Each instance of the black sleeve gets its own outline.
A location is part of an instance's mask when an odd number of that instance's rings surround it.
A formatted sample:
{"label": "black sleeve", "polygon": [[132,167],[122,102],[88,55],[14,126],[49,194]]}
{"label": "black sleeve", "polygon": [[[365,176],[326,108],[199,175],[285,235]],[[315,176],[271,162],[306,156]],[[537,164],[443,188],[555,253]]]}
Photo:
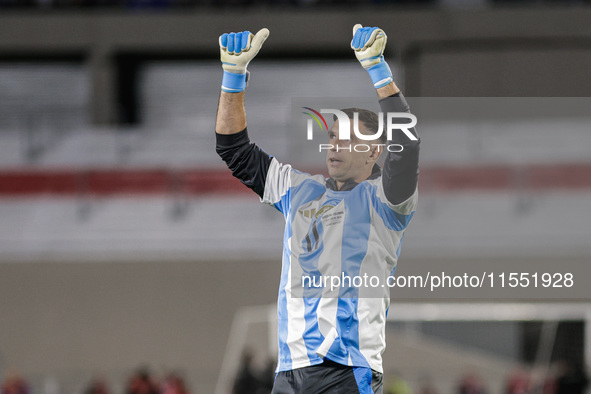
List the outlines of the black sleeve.
{"label": "black sleeve", "polygon": [[[396,205],[401,203],[408,199],[415,191],[417,185],[419,172],[418,168],[420,140],[415,141],[410,139],[401,130],[394,130],[392,134],[392,139],[388,141],[388,145],[393,144],[400,144],[403,148],[401,152],[388,152],[386,157],[382,174],[382,180],[385,193],[387,198],[390,203]],[[405,112],[410,113],[409,107],[402,93],[398,93],[389,97],[380,100],[381,111],[385,114],[388,112]],[[419,138],[414,127],[410,129],[414,136]]]}
{"label": "black sleeve", "polygon": [[233,176],[237,178],[244,184],[255,192],[262,198],[264,191],[267,174],[271,161],[271,157],[255,144],[250,142],[246,128],[238,133],[226,135],[216,133],[216,152],[224,161],[232,172]]}

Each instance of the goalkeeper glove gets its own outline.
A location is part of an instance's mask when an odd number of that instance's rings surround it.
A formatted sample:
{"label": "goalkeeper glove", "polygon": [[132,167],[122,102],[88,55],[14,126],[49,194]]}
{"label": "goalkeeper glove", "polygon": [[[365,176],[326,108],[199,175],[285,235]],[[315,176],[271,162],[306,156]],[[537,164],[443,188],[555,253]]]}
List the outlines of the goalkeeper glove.
{"label": "goalkeeper glove", "polygon": [[249,63],[256,55],[269,35],[269,29],[263,28],[254,35],[250,31],[245,31],[236,33],[222,34],[219,39],[220,51],[220,56],[224,72],[222,84],[222,91],[234,93],[244,91],[247,84],[248,73],[246,69]]}
{"label": "goalkeeper glove", "polygon": [[393,81],[392,77],[392,73],[388,65],[384,59],[383,54],[387,41],[387,37],[384,31],[376,27],[364,27],[360,24],[356,24],[353,29],[353,38],[351,43],[351,47],[355,52],[357,58],[361,64],[368,72],[371,78],[375,88],[380,88],[387,85]]}

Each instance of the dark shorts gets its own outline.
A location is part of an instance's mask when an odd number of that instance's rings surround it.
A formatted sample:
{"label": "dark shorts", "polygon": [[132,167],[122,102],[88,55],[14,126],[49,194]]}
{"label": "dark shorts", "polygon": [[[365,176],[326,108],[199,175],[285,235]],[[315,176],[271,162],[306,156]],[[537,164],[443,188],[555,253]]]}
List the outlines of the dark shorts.
{"label": "dark shorts", "polygon": [[272,394],[321,394],[325,393],[336,394],[383,394],[383,387],[382,374],[367,368],[346,366],[327,360],[322,364],[277,373],[274,384]]}

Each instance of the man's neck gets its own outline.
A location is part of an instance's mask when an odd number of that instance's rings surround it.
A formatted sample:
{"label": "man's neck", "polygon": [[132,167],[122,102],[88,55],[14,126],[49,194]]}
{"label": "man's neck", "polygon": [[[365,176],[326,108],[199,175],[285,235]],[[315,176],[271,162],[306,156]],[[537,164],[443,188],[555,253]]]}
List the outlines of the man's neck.
{"label": "man's neck", "polygon": [[360,183],[366,180],[371,176],[373,167],[371,167],[367,172],[360,176],[356,178],[349,179],[344,181],[341,181],[335,180],[337,188],[337,190],[341,190],[342,186],[346,184],[347,182],[351,182]]}

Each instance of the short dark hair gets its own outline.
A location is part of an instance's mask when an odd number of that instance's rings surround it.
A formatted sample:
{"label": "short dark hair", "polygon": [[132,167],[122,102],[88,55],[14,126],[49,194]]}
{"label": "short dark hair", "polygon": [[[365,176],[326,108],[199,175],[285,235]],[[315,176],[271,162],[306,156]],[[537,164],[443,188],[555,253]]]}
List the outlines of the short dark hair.
{"label": "short dark hair", "polygon": [[[374,133],[378,131],[379,125],[379,120],[378,115],[374,112],[369,110],[358,108],[352,108],[340,109],[347,115],[349,119],[353,120],[354,116],[354,113],[358,113],[358,120],[366,126],[367,130]],[[381,143],[386,143],[387,139],[387,133],[382,133],[378,140]],[[337,119],[336,114],[334,118],[335,122]]]}

